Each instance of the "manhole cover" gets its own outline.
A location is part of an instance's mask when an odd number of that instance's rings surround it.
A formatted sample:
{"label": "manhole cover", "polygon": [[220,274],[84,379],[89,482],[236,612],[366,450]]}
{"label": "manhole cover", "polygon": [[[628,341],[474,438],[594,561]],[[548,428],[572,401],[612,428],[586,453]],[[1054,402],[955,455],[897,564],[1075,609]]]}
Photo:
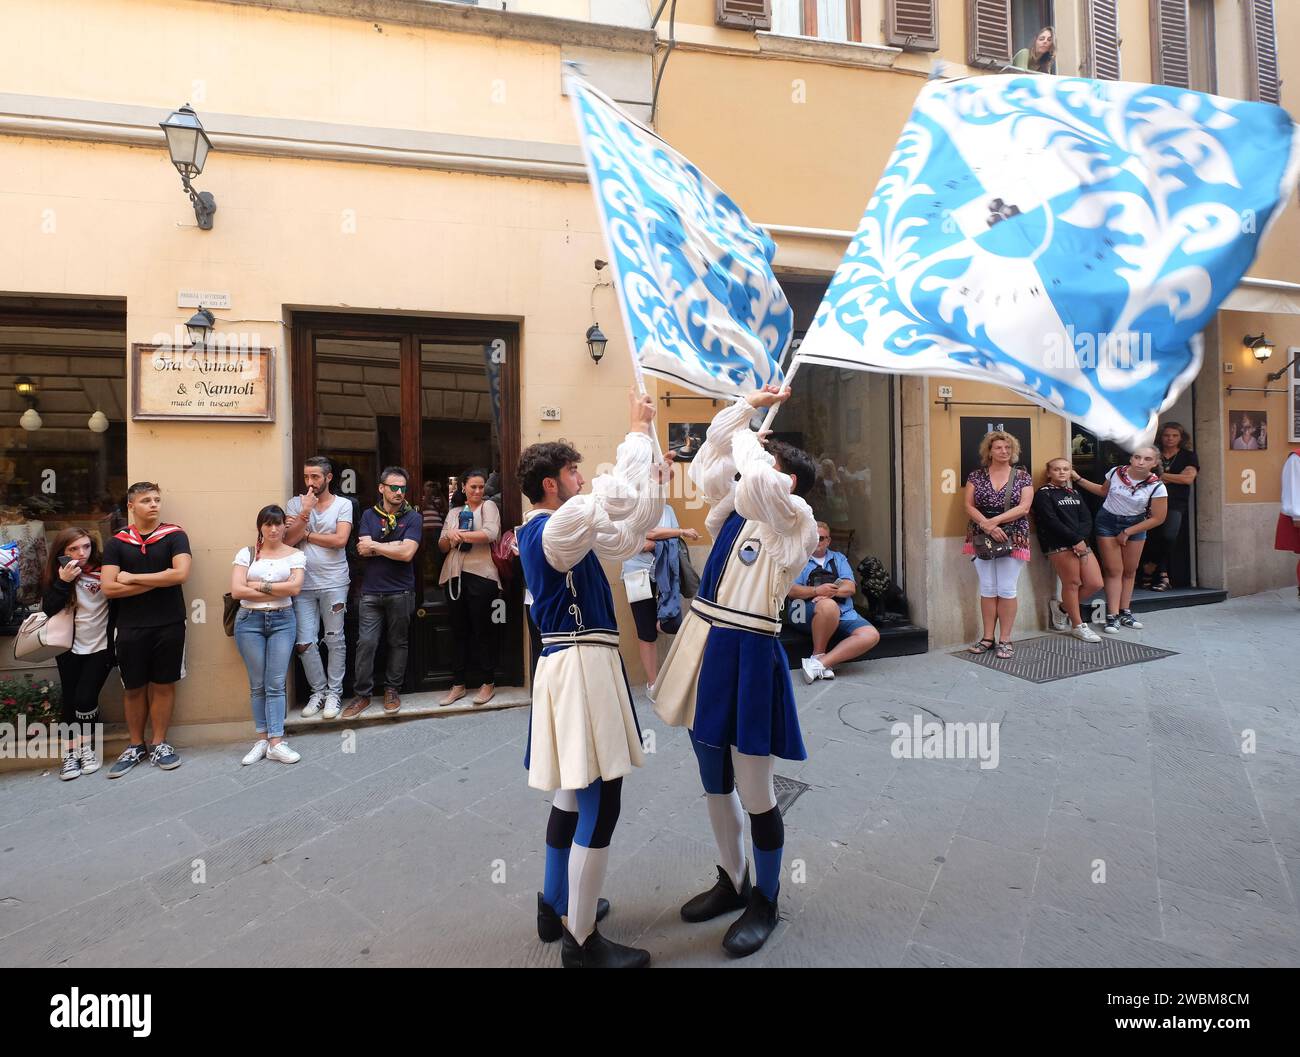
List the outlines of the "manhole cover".
{"label": "manhole cover", "polygon": [[977,656],[964,650],[953,652],[951,656],[1035,683],[1042,683],[1150,661],[1173,655],[1177,652],[1108,636],[1101,643],[1090,644],[1066,635],[1048,635],[1015,643],[1015,656],[1009,660],[999,660],[993,650]]}
{"label": "manhole cover", "polygon": [[790,778],[778,775],[773,775],[773,784],[778,807],[783,818],[795,802],[809,787],[809,785]]}

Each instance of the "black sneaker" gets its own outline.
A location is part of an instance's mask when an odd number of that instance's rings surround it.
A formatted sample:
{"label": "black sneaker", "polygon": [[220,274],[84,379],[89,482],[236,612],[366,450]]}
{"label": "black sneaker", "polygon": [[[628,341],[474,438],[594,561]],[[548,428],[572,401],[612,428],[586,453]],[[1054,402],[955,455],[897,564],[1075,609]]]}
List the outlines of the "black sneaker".
{"label": "black sneaker", "polygon": [[1134,618],[1133,614],[1130,611],[1122,610],[1119,615],[1118,620],[1120,626],[1133,629],[1143,629],[1143,624]]}
{"label": "black sneaker", "polygon": [[605,938],[595,928],[580,946],[568,930],[564,928],[561,958],[563,967],[568,968],[644,968],[650,964],[650,955],[648,951],[619,944]]}
{"label": "black sneaker", "polygon": [[[546,944],[561,938],[564,930],[560,915],[544,901],[542,893],[538,892],[537,926],[539,939]],[[595,921],[600,922],[608,915],[610,908],[609,902],[603,898],[598,898]]]}
{"label": "black sneaker", "polygon": [[694,897],[682,906],[680,912],[683,919],[694,923],[706,921],[726,913],[744,909],[749,905],[752,888],[747,867],[741,891],[737,893],[734,884],[726,870],[718,865],[718,882],[710,889]]}
{"label": "black sneaker", "polygon": [[180,757],[168,743],[163,742],[154,747],[150,760],[152,765],[168,770],[178,768],[181,763]]}
{"label": "black sneaker", "polygon": [[81,763],[78,755],[75,750],[70,750],[65,757],[60,774],[60,780],[72,780],[80,777],[82,770]]}
{"label": "black sneaker", "polygon": [[751,892],[749,904],[745,911],[729,928],[723,940],[723,949],[732,957],[745,957],[757,952],[764,944],[775,928],[779,918],[778,900],[768,900],[759,888],[754,887]]}
{"label": "black sneaker", "polygon": [[120,777],[128,772],[145,759],[148,752],[148,746],[143,744],[128,746],[108,772],[108,777],[111,779]]}

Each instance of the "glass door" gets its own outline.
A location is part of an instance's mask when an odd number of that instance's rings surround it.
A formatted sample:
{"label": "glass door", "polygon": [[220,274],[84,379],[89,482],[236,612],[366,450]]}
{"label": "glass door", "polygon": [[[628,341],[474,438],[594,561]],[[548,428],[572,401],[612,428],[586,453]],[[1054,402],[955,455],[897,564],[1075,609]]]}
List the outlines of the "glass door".
{"label": "glass door", "polygon": [[[294,321],[295,466],[311,455],[324,454],[334,465],[333,490],[354,502],[354,524],[377,499],[377,482],[384,467],[401,466],[410,476],[409,502],[423,514],[423,542],[417,557],[417,607],[412,619],[405,692],[434,691],[450,686],[455,643],[441,577],[444,557],[436,545],[453,494],[466,470],[481,469],[489,473],[489,494],[500,510],[503,530],[519,524],[521,504],[514,474],[518,456],[517,327],[471,321],[310,315]],[[506,582],[499,608],[500,685],[520,685],[523,677],[523,593],[516,583]],[[353,588],[346,627],[349,661],[345,692],[350,692],[360,566],[352,552]],[[382,667],[382,645],[375,666]]]}

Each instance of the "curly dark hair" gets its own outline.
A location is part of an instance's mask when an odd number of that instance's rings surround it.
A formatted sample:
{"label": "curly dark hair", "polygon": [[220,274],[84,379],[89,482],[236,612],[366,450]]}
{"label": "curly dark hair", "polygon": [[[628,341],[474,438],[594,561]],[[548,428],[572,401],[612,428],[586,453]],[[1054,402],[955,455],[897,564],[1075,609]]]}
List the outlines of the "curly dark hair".
{"label": "curly dark hair", "polygon": [[817,473],[815,465],[810,455],[804,451],[784,441],[772,440],[767,444],[767,449],[776,459],[780,470],[785,473],[792,473],[796,476],[793,494],[802,497],[806,496],[815,484]]}
{"label": "curly dark hair", "polygon": [[522,452],[518,463],[517,474],[521,489],[526,497],[535,504],[545,497],[543,482],[547,477],[556,478],[567,464],[582,462],[582,455],[566,441],[532,444]]}

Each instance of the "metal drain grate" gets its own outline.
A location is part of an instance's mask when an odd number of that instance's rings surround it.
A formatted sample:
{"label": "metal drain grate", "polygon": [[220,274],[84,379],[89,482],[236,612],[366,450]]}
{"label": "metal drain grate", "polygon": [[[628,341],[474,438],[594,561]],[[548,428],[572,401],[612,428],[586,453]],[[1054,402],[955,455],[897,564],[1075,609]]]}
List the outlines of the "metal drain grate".
{"label": "metal drain grate", "polygon": [[997,660],[994,650],[978,655],[968,653],[965,649],[954,652],[952,656],[1035,683],[1042,683],[1145,662],[1176,655],[1176,651],[1152,647],[1118,638],[1107,637],[1099,644],[1089,644],[1067,635],[1048,635],[1015,643],[1015,656],[1009,660]]}
{"label": "metal drain grate", "polygon": [[806,784],[793,779],[778,775],[773,775],[773,784],[778,808],[783,818],[795,802],[810,786]]}

